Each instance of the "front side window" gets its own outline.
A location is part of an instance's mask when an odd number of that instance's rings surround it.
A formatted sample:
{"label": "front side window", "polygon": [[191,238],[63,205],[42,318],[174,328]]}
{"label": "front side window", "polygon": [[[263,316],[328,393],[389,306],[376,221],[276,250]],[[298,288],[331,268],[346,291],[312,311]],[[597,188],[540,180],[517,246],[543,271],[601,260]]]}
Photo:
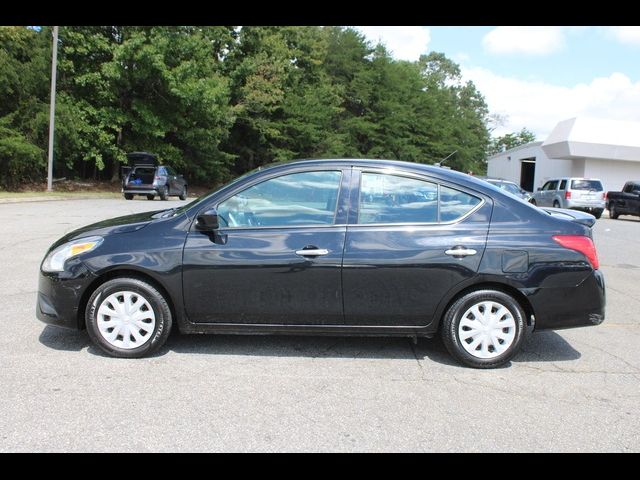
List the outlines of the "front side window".
{"label": "front side window", "polygon": [[554,181],[549,181],[543,189],[544,190],[556,190],[559,182],[556,180]]}
{"label": "front side window", "polygon": [[341,176],[341,171],[315,171],[289,174],[267,180],[250,187],[220,203],[217,208],[221,225],[229,227],[277,227],[326,225],[334,222]]}

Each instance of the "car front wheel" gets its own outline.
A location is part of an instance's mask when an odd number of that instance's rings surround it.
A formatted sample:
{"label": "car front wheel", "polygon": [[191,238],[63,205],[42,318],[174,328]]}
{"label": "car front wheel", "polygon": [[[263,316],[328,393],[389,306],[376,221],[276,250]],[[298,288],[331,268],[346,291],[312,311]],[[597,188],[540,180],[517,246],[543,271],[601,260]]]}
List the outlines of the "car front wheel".
{"label": "car front wheel", "polygon": [[445,346],[452,356],[464,364],[474,368],[494,368],[505,364],[519,351],[527,331],[524,311],[517,301],[507,293],[497,290],[483,289],[467,293],[452,304],[445,314],[441,328],[441,333]]}
{"label": "car front wheel", "polygon": [[89,298],[85,314],[86,326],[90,337],[97,346],[111,356],[125,358],[137,358],[145,356],[155,351],[165,343],[172,326],[172,315],[166,299],[154,286],[142,280],[134,278],[116,278],[99,286]]}

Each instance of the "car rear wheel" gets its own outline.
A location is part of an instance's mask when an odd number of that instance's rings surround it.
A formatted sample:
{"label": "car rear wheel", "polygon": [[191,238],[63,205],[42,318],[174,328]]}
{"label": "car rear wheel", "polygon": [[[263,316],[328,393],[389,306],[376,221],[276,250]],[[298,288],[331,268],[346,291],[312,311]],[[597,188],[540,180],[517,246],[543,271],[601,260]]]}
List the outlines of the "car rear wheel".
{"label": "car rear wheel", "polygon": [[527,332],[524,311],[517,301],[507,293],[498,290],[482,289],[465,294],[451,305],[444,316],[441,332],[445,346],[452,356],[464,364],[474,368],[494,368],[505,364],[518,352]]}
{"label": "car rear wheel", "polygon": [[532,199],[529,201],[532,205],[537,206],[536,200],[534,199]]}
{"label": "car rear wheel", "polygon": [[600,219],[602,215],[603,211],[603,209],[595,209],[593,215],[594,215],[596,219]]}
{"label": "car rear wheel", "polygon": [[182,192],[179,197],[181,201],[182,200],[186,200],[187,196],[187,187],[186,184],[183,188]]}
{"label": "car rear wheel", "polygon": [[609,208],[609,215],[611,219],[618,219],[619,215],[620,214],[616,211],[615,206],[611,205]]}
{"label": "car rear wheel", "polygon": [[152,195],[150,194],[146,196],[148,200],[152,201],[153,199],[154,201],[155,195]]}
{"label": "car rear wheel", "polygon": [[553,202],[553,207],[556,208],[560,208],[560,204],[557,200]]}
{"label": "car rear wheel", "polygon": [[85,314],[87,330],[91,339],[98,347],[111,356],[125,358],[137,358],[145,356],[155,351],[165,343],[171,329],[172,323],[171,311],[165,298],[155,287],[144,281],[134,278],[116,278],[99,286],[89,298]]}
{"label": "car rear wheel", "polygon": [[133,194],[124,194],[124,198],[127,200],[132,200],[133,198]]}

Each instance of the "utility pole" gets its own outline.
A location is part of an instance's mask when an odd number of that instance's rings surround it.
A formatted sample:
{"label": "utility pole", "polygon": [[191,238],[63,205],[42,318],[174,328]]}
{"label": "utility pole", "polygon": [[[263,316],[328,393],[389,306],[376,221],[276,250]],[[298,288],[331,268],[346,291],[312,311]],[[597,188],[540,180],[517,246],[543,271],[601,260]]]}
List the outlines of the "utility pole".
{"label": "utility pole", "polygon": [[48,162],[47,191],[52,191],[53,175],[53,155],[54,137],[55,115],[56,76],[57,72],[57,56],[58,34],[58,26],[53,26],[53,43],[52,62],[51,85],[50,115],[49,128]]}

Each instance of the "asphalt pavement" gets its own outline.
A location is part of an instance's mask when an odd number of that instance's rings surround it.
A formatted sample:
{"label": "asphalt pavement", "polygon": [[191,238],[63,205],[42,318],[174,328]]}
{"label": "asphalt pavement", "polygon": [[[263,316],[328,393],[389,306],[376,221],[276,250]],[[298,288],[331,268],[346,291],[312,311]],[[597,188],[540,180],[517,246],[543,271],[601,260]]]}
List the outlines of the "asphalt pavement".
{"label": "asphalt pavement", "polygon": [[504,368],[485,371],[464,368],[453,361],[439,339],[421,339],[415,347],[409,339],[272,336],[194,336],[174,334],[154,357],[135,360],[109,358],[93,347],[86,332],[75,332],[44,325],[35,316],[38,267],[48,246],[65,233],[83,225],[114,216],[181,205],[185,202],[112,199],[74,200],[0,204],[0,307],[2,312],[0,348],[0,452],[57,451],[124,452],[145,451],[255,451],[266,452],[330,451],[493,452],[497,451],[624,452],[640,450],[640,218],[622,216],[618,221],[602,217],[594,226],[594,236],[607,285],[607,317],[602,326],[532,334],[518,356]]}

